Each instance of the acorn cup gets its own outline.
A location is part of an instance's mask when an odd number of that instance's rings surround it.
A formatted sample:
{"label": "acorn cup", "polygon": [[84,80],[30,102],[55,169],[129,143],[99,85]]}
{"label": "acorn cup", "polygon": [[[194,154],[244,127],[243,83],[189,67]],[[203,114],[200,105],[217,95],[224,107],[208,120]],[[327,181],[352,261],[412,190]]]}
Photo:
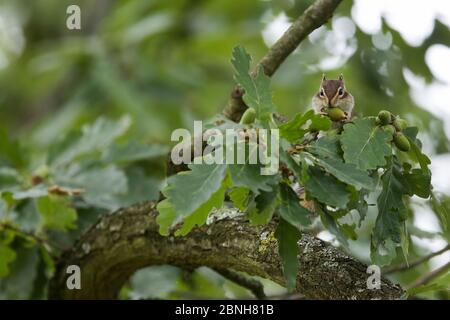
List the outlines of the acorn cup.
{"label": "acorn cup", "polygon": [[377,119],[378,119],[380,124],[383,125],[387,125],[391,123],[392,116],[390,112],[386,110],[383,110],[379,112]]}

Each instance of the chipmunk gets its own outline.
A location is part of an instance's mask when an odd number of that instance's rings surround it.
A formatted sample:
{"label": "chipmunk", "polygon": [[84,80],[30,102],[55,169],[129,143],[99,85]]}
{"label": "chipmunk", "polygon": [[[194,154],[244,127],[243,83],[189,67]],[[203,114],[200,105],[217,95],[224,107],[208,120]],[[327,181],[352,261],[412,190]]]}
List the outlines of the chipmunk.
{"label": "chipmunk", "polygon": [[[354,98],[346,89],[342,73],[337,80],[327,80],[323,74],[321,85],[319,91],[312,97],[312,106],[317,114],[327,114],[326,109],[329,108],[339,108],[345,113],[345,117],[342,121],[345,123],[351,121],[354,104]],[[292,187],[292,188],[299,198],[302,206],[314,212],[314,202],[305,199],[305,192],[304,187],[297,182]],[[316,139],[326,135],[323,131],[316,133]],[[334,122],[333,128],[337,128],[340,124]]]}
{"label": "chipmunk", "polygon": [[326,108],[331,108],[336,107],[341,109],[345,113],[347,121],[351,119],[352,115],[352,111],[354,106],[354,99],[352,95],[347,91],[345,85],[342,73],[337,80],[327,80],[323,74],[320,90],[313,96],[312,101],[312,105],[316,113],[324,114]]}

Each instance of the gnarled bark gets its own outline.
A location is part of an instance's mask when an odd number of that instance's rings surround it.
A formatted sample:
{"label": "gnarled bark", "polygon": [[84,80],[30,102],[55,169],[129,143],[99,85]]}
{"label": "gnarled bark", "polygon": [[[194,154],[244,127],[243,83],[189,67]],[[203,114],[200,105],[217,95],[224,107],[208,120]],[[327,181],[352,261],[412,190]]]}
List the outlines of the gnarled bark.
{"label": "gnarled bark", "polygon": [[[72,249],[64,254],[57,267],[56,273],[51,282],[49,296],[54,299],[115,299],[121,287],[135,271],[146,266],[167,264],[189,269],[204,266],[215,268],[228,268],[269,279],[284,286],[284,281],[277,243],[273,235],[276,225],[276,221],[263,226],[251,226],[243,215],[228,218],[223,214],[211,223],[192,230],[186,237],[164,237],[159,234],[156,219],[157,213],[154,202],[148,202],[120,210],[110,215],[103,216],[78,242]],[[328,244],[305,233],[298,244],[300,248],[300,269],[297,282],[297,291],[309,299],[400,299],[403,292],[401,288],[384,279],[380,290],[368,290],[366,284],[366,266]],[[68,290],[66,284],[66,270],[68,265],[78,265],[81,270],[81,289]]]}

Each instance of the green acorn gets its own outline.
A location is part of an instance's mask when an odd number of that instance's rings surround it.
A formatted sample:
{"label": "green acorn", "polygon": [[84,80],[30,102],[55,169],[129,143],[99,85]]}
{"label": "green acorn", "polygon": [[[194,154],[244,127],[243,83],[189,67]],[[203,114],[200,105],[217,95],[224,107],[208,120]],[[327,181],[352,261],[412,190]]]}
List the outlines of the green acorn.
{"label": "green acorn", "polygon": [[397,131],[401,131],[408,127],[408,124],[406,120],[399,118],[398,118],[394,120],[393,124]]}
{"label": "green acorn", "polygon": [[410,150],[410,144],[406,136],[405,136],[400,132],[396,132],[394,135],[394,142],[398,149],[402,151],[406,152]]}
{"label": "green acorn", "polygon": [[255,121],[256,115],[256,110],[253,108],[248,108],[244,113],[241,118],[240,123],[241,124],[251,124]]}
{"label": "green acorn", "polygon": [[385,132],[387,132],[392,135],[394,135],[396,131],[395,127],[393,125],[389,124],[385,125],[383,125],[382,128]]}
{"label": "green acorn", "polygon": [[383,110],[379,112],[378,117],[379,120],[382,125],[386,125],[390,123],[391,121],[391,113],[389,111]]}
{"label": "green acorn", "polygon": [[327,109],[327,113],[331,120],[334,121],[340,121],[344,119],[346,117],[344,111],[343,112],[340,108],[334,107],[333,108],[329,108]]}

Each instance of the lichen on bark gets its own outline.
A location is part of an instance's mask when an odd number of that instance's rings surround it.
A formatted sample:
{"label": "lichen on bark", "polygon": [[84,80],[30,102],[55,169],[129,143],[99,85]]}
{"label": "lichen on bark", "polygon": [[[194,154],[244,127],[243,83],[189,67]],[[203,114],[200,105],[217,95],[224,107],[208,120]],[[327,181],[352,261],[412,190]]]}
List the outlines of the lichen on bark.
{"label": "lichen on bark", "polygon": [[[272,280],[281,285],[285,284],[276,240],[269,237],[276,227],[275,220],[264,226],[253,226],[241,215],[221,219],[193,230],[187,236],[181,237],[170,236],[164,237],[159,234],[156,219],[157,213],[154,202],[145,202],[104,216],[82,236],[72,249],[66,252],[59,262],[50,286],[49,297],[55,299],[116,299],[121,288],[133,273],[143,267],[154,265],[172,265],[191,270],[200,266],[207,266],[213,268],[227,268]],[[384,278],[380,290],[368,290],[366,284],[366,266],[330,245],[304,232],[298,244],[300,265],[297,281],[297,291],[307,298],[314,299],[400,299],[404,291]],[[66,267],[74,264],[81,267],[81,290],[68,290],[66,284]]]}

